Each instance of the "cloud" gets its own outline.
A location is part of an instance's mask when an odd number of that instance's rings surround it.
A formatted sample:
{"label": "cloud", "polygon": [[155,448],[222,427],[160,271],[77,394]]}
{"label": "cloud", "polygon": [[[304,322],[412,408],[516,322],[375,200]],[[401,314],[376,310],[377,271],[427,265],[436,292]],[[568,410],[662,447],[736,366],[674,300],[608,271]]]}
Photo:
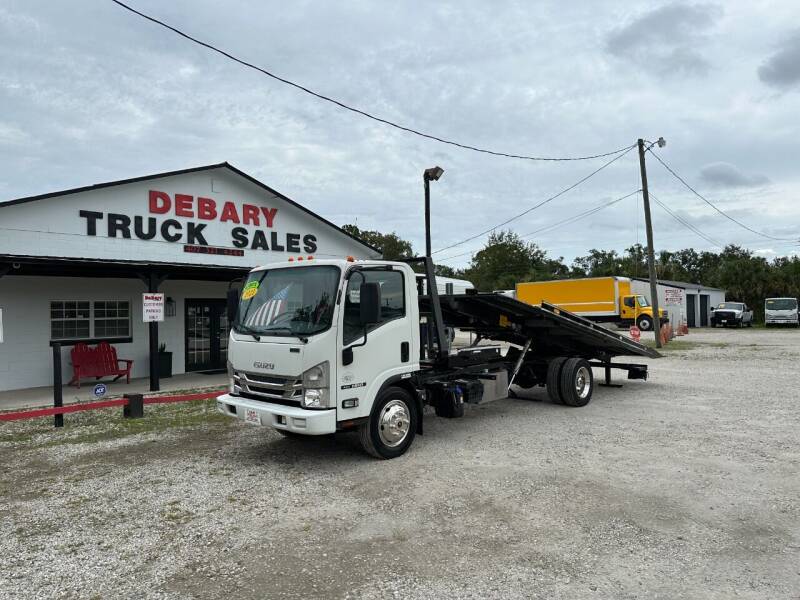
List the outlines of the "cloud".
{"label": "cloud", "polygon": [[796,86],[800,83],[800,29],[784,40],[779,46],[778,50],[759,67],[758,74],[762,82],[775,88],[786,89]]}
{"label": "cloud", "polygon": [[721,9],[715,4],[699,4],[693,5],[676,3],[665,5],[640,16],[609,34],[606,41],[606,48],[609,53],[621,59],[630,61],[659,75],[675,75],[679,74],[700,75],[706,74],[710,69],[710,63],[698,50],[705,40],[707,31],[713,26],[722,14]]}
{"label": "cloud", "polygon": [[771,181],[763,174],[747,175],[735,166],[729,163],[721,162],[717,162],[706,165],[702,168],[700,174],[702,180],[708,184],[717,187],[756,187],[768,184]]}

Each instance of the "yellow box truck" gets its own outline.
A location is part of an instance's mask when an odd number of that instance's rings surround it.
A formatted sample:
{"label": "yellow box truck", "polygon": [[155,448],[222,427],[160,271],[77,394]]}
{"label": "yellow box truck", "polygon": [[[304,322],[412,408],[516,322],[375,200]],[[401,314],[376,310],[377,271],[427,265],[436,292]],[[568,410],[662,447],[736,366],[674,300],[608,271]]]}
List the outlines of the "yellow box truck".
{"label": "yellow box truck", "polygon": [[[632,293],[630,279],[625,277],[595,277],[519,283],[516,286],[516,299],[536,306],[545,302],[594,321],[615,323],[621,325],[631,325],[635,323],[642,331],[653,330],[653,314],[652,307],[644,296]],[[667,321],[667,312],[661,309],[660,314],[662,324]]]}

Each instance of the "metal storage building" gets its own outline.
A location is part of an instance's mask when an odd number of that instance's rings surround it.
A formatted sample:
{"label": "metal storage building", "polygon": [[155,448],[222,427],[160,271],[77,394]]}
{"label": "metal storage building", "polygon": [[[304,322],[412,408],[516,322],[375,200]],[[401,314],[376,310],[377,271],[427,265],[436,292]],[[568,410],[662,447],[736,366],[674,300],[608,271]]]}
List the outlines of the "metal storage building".
{"label": "metal storage building", "polygon": [[[693,283],[668,280],[658,280],[658,294],[660,307],[668,312],[670,320],[673,324],[679,323],[685,319],[689,327],[706,327],[710,325],[711,308],[725,301],[725,290]],[[632,278],[632,291],[643,295],[650,300],[650,292],[649,279],[643,278]]]}

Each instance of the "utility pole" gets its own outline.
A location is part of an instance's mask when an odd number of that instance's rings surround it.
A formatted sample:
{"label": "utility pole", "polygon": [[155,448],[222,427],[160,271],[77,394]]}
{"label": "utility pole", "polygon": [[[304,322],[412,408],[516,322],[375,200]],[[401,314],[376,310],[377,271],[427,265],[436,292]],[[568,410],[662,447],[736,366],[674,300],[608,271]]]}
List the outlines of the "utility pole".
{"label": "utility pole", "polygon": [[655,336],[655,344],[658,349],[662,347],[660,332],[660,313],[657,291],[657,279],[655,265],[653,236],[646,169],[644,140],[640,138],[638,144],[644,208],[646,231],[648,249],[647,251],[649,275],[650,288],[653,316],[653,329]]}

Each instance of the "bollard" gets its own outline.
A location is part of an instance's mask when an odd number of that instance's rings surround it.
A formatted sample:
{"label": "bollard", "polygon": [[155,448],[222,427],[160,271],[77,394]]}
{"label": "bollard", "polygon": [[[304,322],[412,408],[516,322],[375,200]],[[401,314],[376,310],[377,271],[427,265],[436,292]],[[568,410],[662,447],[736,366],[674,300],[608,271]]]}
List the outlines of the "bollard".
{"label": "bollard", "polygon": [[[53,356],[53,404],[54,408],[61,408],[63,405],[62,375],[61,352],[61,344],[57,342],[52,344]],[[56,428],[63,427],[64,420],[62,414],[56,414],[54,417],[54,425]]]}
{"label": "bollard", "polygon": [[143,408],[144,406],[142,394],[126,394],[124,397],[129,401],[123,408],[123,414],[124,418],[143,418]]}

